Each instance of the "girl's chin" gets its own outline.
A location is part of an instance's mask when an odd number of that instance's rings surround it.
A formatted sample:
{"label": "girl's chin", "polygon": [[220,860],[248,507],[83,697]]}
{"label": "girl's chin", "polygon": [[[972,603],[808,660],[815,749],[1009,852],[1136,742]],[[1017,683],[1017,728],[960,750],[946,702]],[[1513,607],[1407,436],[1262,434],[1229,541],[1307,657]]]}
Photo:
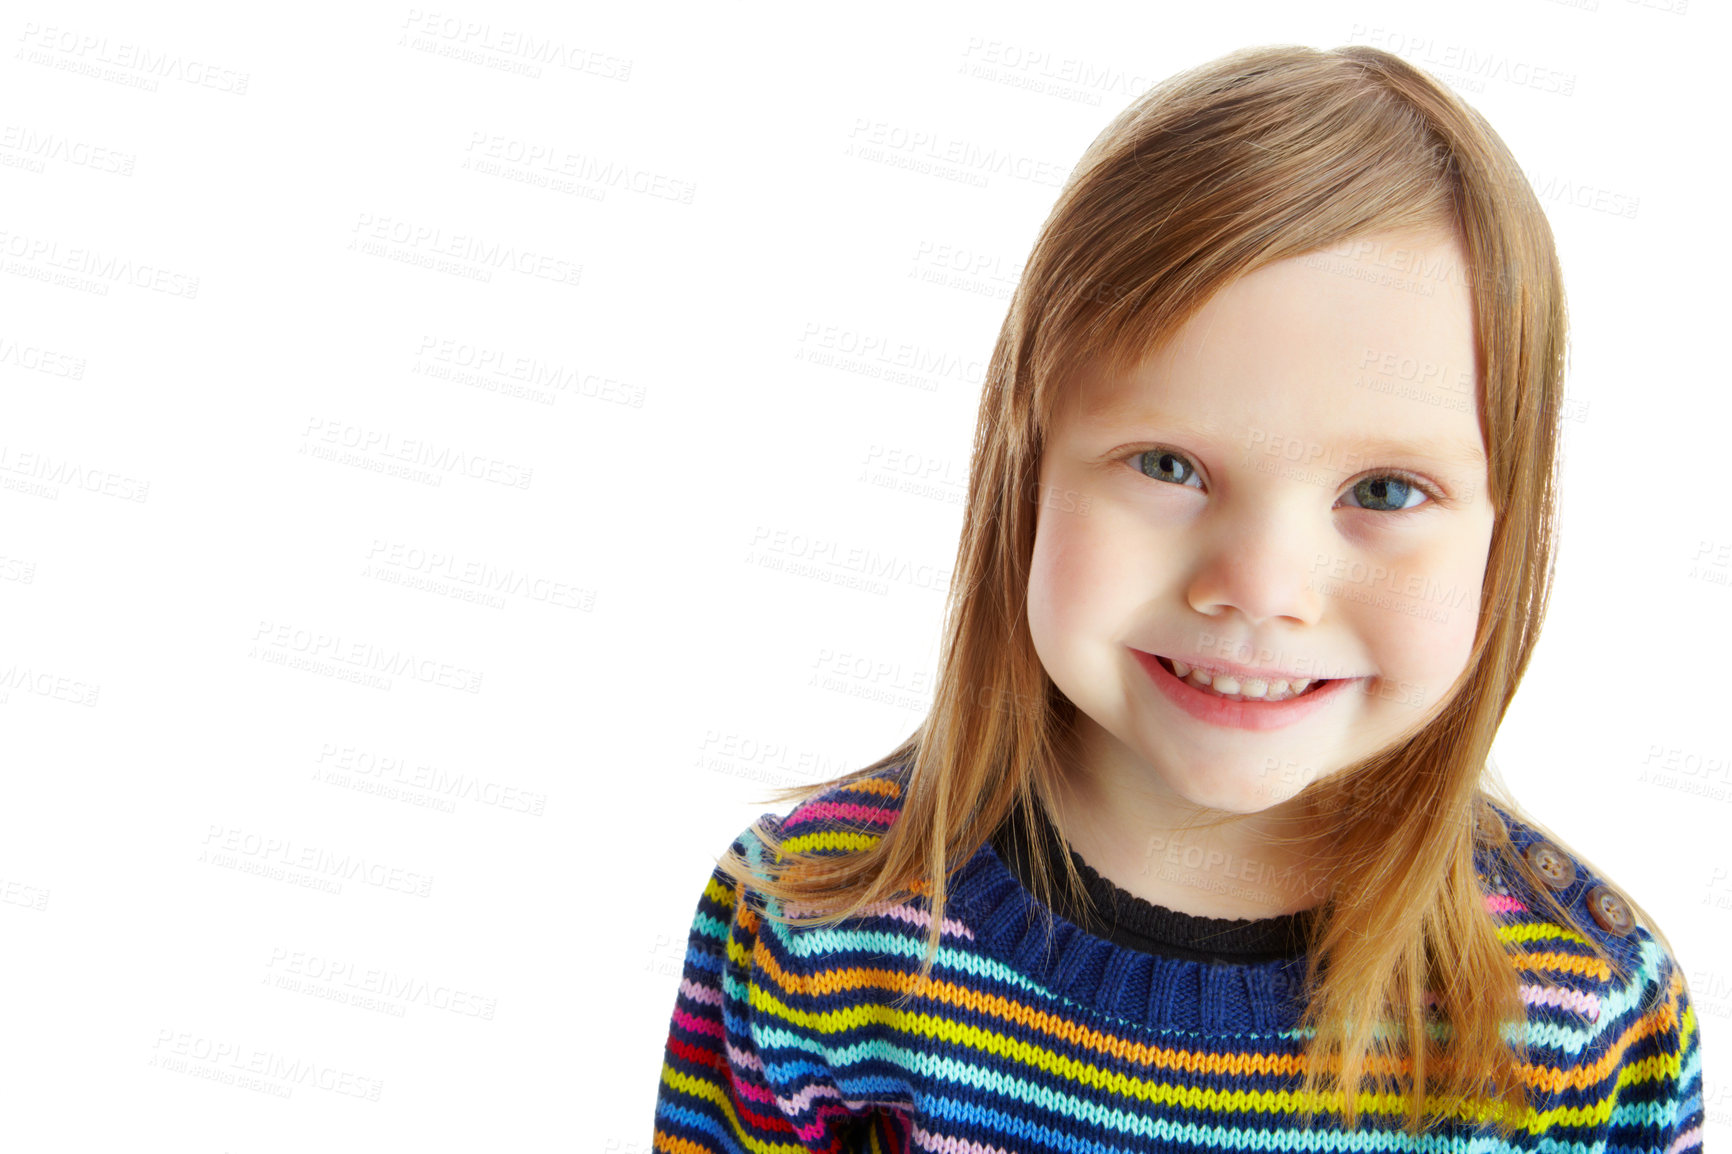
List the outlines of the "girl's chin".
{"label": "girl's chin", "polygon": [[[1254,762],[1235,760],[1193,762],[1184,773],[1168,773],[1157,769],[1169,793],[1197,807],[1245,815],[1262,812],[1289,802],[1324,774],[1294,766],[1274,767],[1260,759]],[[1160,760],[1150,756],[1149,764],[1159,767]]]}

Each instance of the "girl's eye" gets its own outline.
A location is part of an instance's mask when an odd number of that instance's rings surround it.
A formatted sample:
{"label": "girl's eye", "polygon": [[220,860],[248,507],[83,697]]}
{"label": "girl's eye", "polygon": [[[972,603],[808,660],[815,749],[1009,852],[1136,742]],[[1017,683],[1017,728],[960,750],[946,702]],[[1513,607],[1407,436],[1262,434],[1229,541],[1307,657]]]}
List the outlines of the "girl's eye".
{"label": "girl's eye", "polygon": [[[1434,495],[1416,479],[1400,473],[1371,475],[1356,481],[1344,496],[1350,506],[1373,511],[1406,511],[1432,500]],[[1186,485],[1199,481],[1197,470],[1187,457],[1171,450],[1153,449],[1134,454],[1140,472],[1151,478]]]}
{"label": "girl's eye", "polygon": [[1197,477],[1196,470],[1187,458],[1175,452],[1157,449],[1144,451],[1136,455],[1140,470],[1146,475],[1159,480],[1170,480],[1184,485]]}
{"label": "girl's eye", "polygon": [[1413,481],[1399,474],[1370,476],[1357,481],[1348,491],[1356,503],[1370,500],[1370,505],[1360,504],[1357,506],[1381,511],[1400,511],[1411,508],[1428,500],[1429,496]]}

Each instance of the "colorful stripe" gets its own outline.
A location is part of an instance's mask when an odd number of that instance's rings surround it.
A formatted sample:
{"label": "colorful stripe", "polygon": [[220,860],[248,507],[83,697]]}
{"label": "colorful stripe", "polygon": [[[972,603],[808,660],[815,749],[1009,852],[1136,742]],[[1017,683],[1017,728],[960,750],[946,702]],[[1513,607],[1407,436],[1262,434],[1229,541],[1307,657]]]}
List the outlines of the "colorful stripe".
{"label": "colorful stripe", "polygon": [[[987,845],[955,877],[933,973],[918,975],[931,915],[924,898],[882,904],[835,927],[787,927],[761,916],[764,899],[713,873],[699,901],[669,1032],[657,1103],[653,1147],[668,1154],[935,1151],[980,1154],[1162,1150],[1516,1151],[1699,1151],[1704,1118],[1698,1021],[1681,969],[1645,929],[1599,939],[1631,972],[1621,983],[1575,931],[1544,921],[1503,880],[1520,876],[1505,863],[1482,862],[1488,909],[1523,979],[1531,1111],[1509,1140],[1481,1119],[1459,1117],[1416,1139],[1403,1133],[1404,1105],[1395,1095],[1360,1094],[1360,1128],[1346,1131],[1338,1095],[1318,1098],[1310,1131],[1303,1133],[1298,1096],[1304,1038],[1292,993],[1304,959],[1253,965],[1210,964],[1141,954],[1083,933],[1059,918],[1048,938],[1031,898]],[[779,822],[790,848],[841,854],[869,846],[896,815],[904,779],[893,769],[827,792]],[[1599,880],[1582,868],[1566,899],[1577,900]],[[747,830],[735,844],[759,863],[765,847]],[[1509,818],[1518,851],[1536,834]]]}

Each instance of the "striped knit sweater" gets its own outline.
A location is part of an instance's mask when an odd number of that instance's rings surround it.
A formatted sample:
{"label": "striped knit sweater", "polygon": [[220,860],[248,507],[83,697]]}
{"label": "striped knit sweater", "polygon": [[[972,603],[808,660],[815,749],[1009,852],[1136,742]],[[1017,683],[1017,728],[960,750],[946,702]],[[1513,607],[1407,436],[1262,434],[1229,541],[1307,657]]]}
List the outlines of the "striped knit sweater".
{"label": "striped knit sweater", "polygon": [[[1523,866],[1481,855],[1479,876],[1517,968],[1554,979],[1563,995],[1524,981],[1532,1111],[1510,1141],[1464,1120],[1409,1138],[1397,1102],[1361,1095],[1361,1126],[1346,1131],[1340,1110],[1317,1112],[1305,1132],[1291,1092],[1299,1086],[1301,954],[1254,965],[1188,960],[1125,948],[1058,917],[1049,933],[1035,900],[988,841],[954,878],[931,985],[916,985],[930,910],[922,896],[831,927],[788,928],[760,916],[766,899],[714,872],[699,900],[662,1065],[652,1148],[665,1154],[935,1151],[974,1154],[1245,1150],[1659,1152],[1699,1151],[1704,1117],[1698,1022],[1680,967],[1639,924],[1627,936],[1601,931],[1600,939],[1631,971],[1627,984],[1589,954],[1583,939],[1523,904]],[[893,766],[804,802],[778,824],[790,851],[853,852],[896,818],[907,768]],[[1592,927],[1582,896],[1600,880],[1577,862],[1577,879],[1558,896]],[[1540,835],[1505,813],[1518,854]],[[762,861],[763,846],[748,829],[734,845]],[[918,993],[900,1007],[891,1001],[912,988]]]}

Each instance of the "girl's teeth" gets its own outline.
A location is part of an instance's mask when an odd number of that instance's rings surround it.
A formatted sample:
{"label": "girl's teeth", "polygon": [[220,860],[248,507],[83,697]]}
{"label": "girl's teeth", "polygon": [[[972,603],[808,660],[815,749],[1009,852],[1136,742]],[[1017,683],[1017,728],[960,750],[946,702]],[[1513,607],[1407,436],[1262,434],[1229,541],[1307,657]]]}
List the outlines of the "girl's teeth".
{"label": "girl's teeth", "polygon": [[1176,676],[1195,686],[1207,689],[1221,696],[1263,700],[1279,700],[1300,695],[1312,684],[1312,679],[1283,680],[1239,679],[1227,675],[1213,676],[1173,658],[1172,662]]}

